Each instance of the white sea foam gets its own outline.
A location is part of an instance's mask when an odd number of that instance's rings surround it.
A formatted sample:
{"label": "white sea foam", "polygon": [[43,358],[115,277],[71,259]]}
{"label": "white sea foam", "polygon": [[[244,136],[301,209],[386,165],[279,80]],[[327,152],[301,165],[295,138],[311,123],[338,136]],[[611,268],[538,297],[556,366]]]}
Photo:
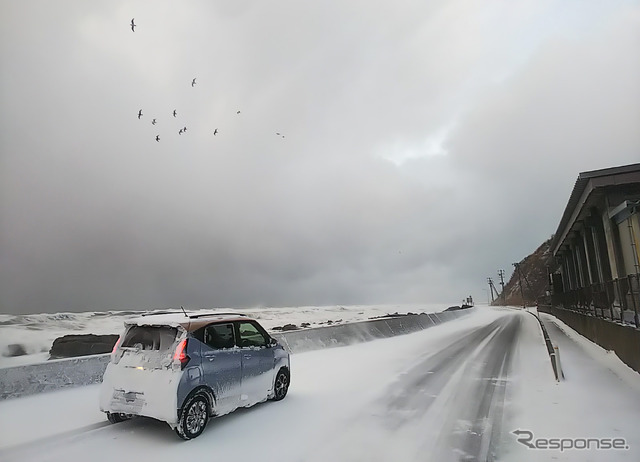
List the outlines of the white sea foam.
{"label": "white sea foam", "polygon": [[[92,312],[16,315],[0,314],[0,368],[43,361],[48,357],[48,353],[54,340],[59,337],[70,334],[118,334],[122,331],[124,320],[141,315],[142,311],[109,311],[105,312]],[[409,305],[389,304],[387,305],[342,305],[320,306],[279,307],[227,308],[190,310],[194,312],[210,312],[215,311],[244,313],[259,320],[266,329],[271,330],[275,327],[290,324],[310,323],[310,327],[366,320],[372,317],[395,313],[408,313],[435,312],[444,310],[447,306],[443,304],[415,304]],[[10,356],[10,345],[20,345],[27,355]]]}

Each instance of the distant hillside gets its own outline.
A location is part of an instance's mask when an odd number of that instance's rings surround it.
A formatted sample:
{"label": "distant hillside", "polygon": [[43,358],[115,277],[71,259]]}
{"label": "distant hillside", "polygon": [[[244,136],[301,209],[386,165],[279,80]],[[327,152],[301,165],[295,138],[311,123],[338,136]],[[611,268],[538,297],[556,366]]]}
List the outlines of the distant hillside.
{"label": "distant hillside", "polygon": [[553,237],[551,237],[530,255],[519,262],[520,270],[522,274],[520,279],[518,272],[514,266],[512,276],[505,286],[506,304],[501,296],[492,304],[497,305],[504,304],[514,306],[523,306],[522,294],[524,294],[524,300],[527,306],[535,305],[538,298],[545,296],[546,292],[549,288],[548,279],[548,272],[555,272],[558,267],[551,253],[550,245]]}

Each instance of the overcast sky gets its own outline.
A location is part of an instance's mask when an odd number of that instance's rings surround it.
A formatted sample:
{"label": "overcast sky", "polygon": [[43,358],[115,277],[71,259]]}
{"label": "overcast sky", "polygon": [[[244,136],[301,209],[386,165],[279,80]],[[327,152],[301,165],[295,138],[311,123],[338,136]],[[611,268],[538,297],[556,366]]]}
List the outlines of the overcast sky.
{"label": "overcast sky", "polygon": [[579,172],[640,161],[640,2],[618,0],[390,1],[208,0],[172,1],[0,0],[0,313],[22,313],[130,309],[317,305],[415,302],[457,304],[468,295],[487,301],[486,278],[524,258],[554,233]]}

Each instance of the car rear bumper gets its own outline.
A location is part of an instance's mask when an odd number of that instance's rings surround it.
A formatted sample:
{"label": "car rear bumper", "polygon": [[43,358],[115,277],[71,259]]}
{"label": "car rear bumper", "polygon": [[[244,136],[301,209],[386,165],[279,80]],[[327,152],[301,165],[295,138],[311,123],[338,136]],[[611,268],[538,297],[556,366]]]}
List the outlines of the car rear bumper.
{"label": "car rear bumper", "polygon": [[152,369],[147,369],[119,366],[110,362],[103,377],[103,381],[100,391],[99,409],[104,412],[129,414],[150,417],[175,425],[178,421],[177,408],[177,390],[183,371]]}

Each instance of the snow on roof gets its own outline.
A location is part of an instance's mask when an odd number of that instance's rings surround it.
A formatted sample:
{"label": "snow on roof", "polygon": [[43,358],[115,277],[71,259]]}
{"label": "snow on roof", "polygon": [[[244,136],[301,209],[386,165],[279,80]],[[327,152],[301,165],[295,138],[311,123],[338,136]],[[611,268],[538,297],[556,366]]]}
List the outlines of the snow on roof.
{"label": "snow on roof", "polygon": [[181,312],[173,313],[149,314],[148,315],[134,318],[125,321],[125,325],[150,326],[148,325],[163,326],[180,327],[186,330],[191,331],[211,322],[218,321],[226,321],[251,320],[253,319],[239,313],[223,313],[199,314],[196,315],[187,313],[187,315]]}

